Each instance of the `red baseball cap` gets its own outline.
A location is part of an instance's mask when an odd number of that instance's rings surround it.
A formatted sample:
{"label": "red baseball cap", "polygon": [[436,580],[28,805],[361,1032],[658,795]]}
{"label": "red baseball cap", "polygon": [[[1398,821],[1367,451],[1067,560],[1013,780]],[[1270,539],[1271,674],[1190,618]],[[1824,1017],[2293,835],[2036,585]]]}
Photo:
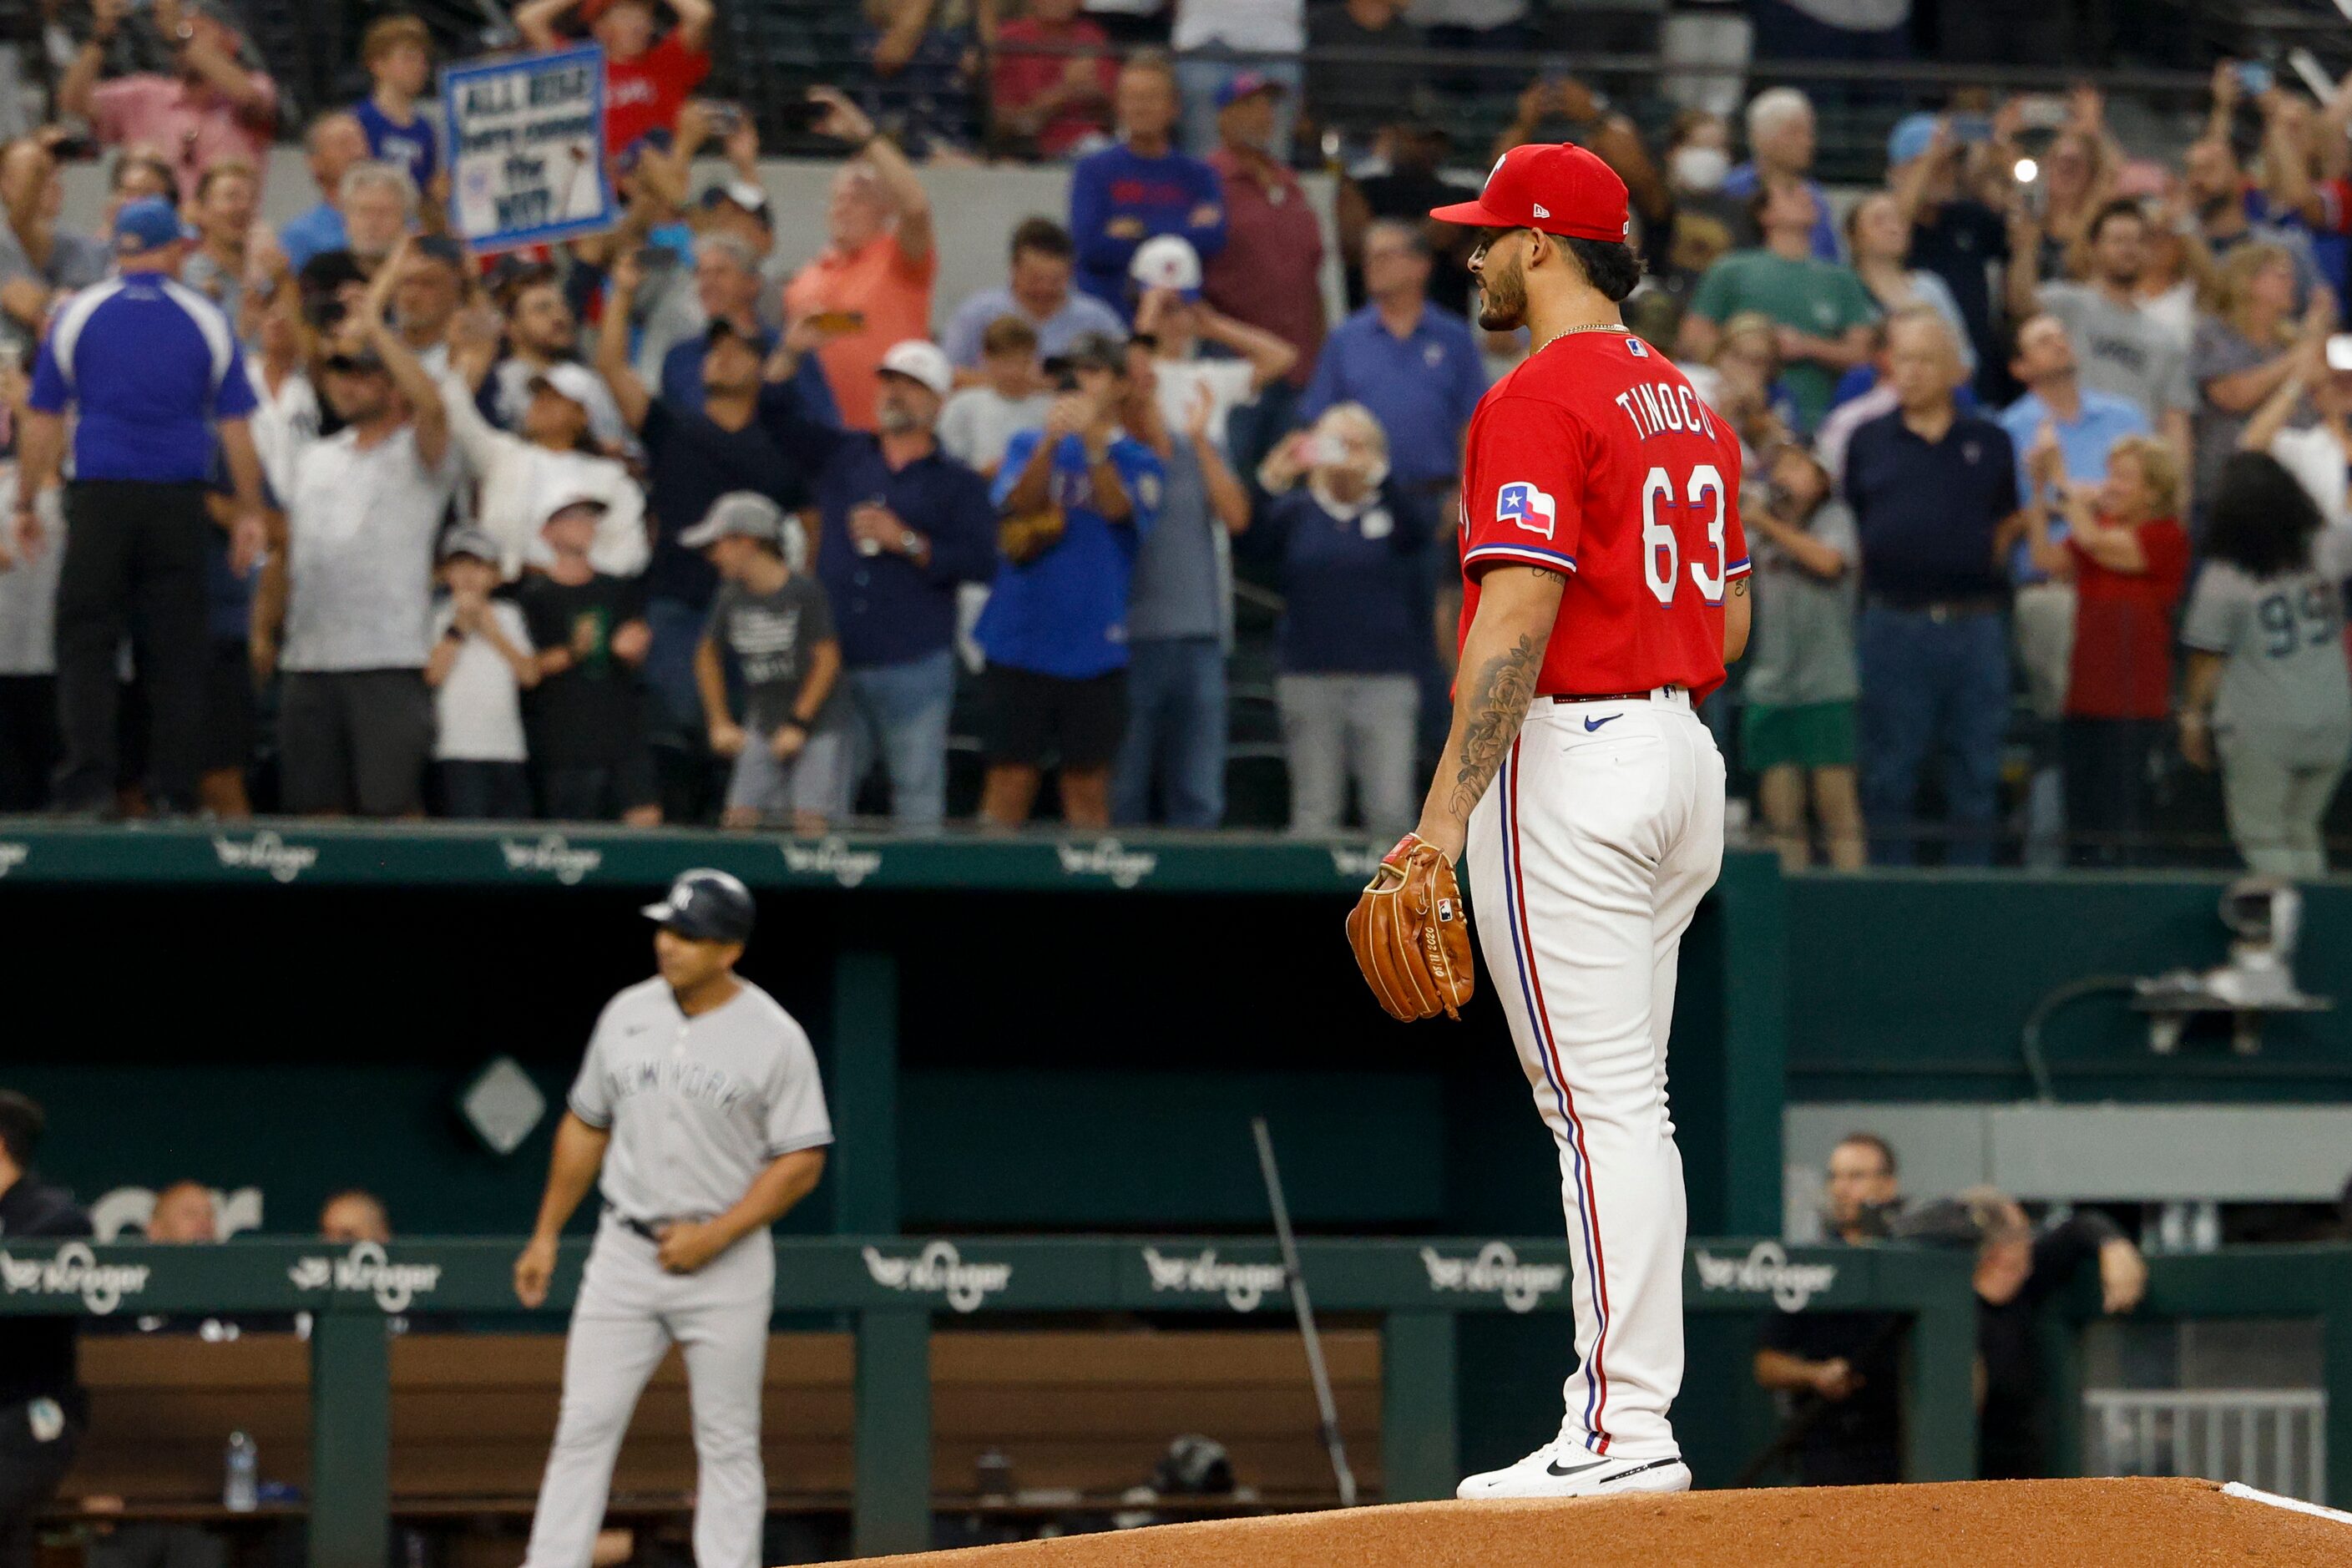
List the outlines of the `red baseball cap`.
{"label": "red baseball cap", "polygon": [[1630,236],[1628,191],[1622,180],[1599,156],[1575,144],[1527,143],[1508,150],[1496,163],[1476,200],[1433,208],[1428,216],[1444,222],[1473,226],[1502,228],[1529,227],[1558,236],[1622,244]]}

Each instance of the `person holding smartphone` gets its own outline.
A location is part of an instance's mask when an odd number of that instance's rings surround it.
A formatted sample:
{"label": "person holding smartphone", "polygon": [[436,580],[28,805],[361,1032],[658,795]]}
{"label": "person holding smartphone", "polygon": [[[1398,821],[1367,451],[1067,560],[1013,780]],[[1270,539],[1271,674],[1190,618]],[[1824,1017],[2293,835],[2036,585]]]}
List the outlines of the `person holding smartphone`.
{"label": "person holding smartphone", "polygon": [[1351,782],[1365,834],[1378,838],[1403,833],[1416,816],[1412,776],[1428,626],[1426,584],[1433,523],[1430,509],[1414,491],[1393,479],[1387,433],[1364,404],[1342,401],[1323,411],[1311,428],[1279,443],[1259,468],[1259,482],[1275,499],[1248,541],[1277,562],[1285,610],[1277,632],[1276,693],[1291,791],[1290,832],[1315,837],[1340,832]]}

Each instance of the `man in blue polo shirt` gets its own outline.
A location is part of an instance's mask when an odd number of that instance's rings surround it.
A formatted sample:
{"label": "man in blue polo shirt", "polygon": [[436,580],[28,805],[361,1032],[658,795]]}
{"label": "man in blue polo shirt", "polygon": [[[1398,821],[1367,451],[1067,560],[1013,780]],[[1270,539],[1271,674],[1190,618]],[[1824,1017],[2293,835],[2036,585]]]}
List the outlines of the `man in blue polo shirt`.
{"label": "man in blue polo shirt", "polygon": [[1296,411],[1296,423],[1305,427],[1339,403],[1359,403],[1374,414],[1387,438],[1392,484],[1426,499],[1449,495],[1459,478],[1462,434],[1488,383],[1483,361],[1470,330],[1461,318],[1432,308],[1426,300],[1433,258],[1422,226],[1395,220],[1380,220],[1366,229],[1362,272],[1369,301],[1330,333]]}
{"label": "man in blue polo shirt", "polygon": [[150,800],[163,813],[194,810],[200,762],[205,680],[210,659],[206,616],[206,484],[216,437],[234,487],[231,564],[240,574],[258,557],[265,541],[259,459],[246,419],[257,404],[231,325],[213,304],[175,279],[192,237],[169,202],[151,198],[125,205],[112,226],[118,278],[79,292],[57,316],[38,355],[20,448],[17,536],[38,540],[35,499],[58,478],[68,408],[74,409],[74,479],[66,489],[67,537],[57,605],[57,677],[63,752],[55,805],[69,814],[104,814],[111,809],[116,781],[117,656],[136,608],[138,668],[146,685],[152,726]]}
{"label": "man in blue polo shirt", "polygon": [[[2056,315],[2046,311],[2028,317],[2015,328],[2010,370],[2027,393],[2000,416],[2015,452],[2021,497],[2032,497],[2026,458],[2045,426],[2056,434],[2068,484],[2096,486],[2105,480],[2108,455],[2122,438],[2155,433],[2147,415],[2137,402],[2083,385],[2070,330]],[[2033,773],[2026,806],[2027,860],[2032,865],[2058,864],[2063,814],[2055,732],[2070,678],[2075,619],[2075,595],[2072,582],[2053,580],[2033,567],[2028,541],[2018,540],[2007,568],[2016,589],[2012,609],[2012,647],[2037,725]],[[2062,497],[2049,494],[2053,538],[2063,538]]]}
{"label": "man in blue polo shirt", "polygon": [[[995,570],[994,510],[983,479],[940,451],[935,434],[940,406],[954,380],[943,351],[923,340],[907,340],[889,347],[879,362],[874,433],[846,430],[814,419],[792,398],[762,398],[760,418],[805,471],[821,515],[815,570],[829,596],[844,663],[842,687],[852,743],[837,816],[849,815],[862,780],[878,754],[890,782],[893,822],[903,831],[935,831],[943,820],[948,728],[955,681],[953,645],[958,584],[988,581]],[[769,383],[792,374],[798,356],[787,352],[769,360]]]}
{"label": "man in blue polo shirt", "polygon": [[1848,448],[1844,483],[1862,545],[1864,604],[1860,619],[1862,800],[1876,861],[1901,866],[1914,861],[1918,773],[1931,751],[1944,755],[1942,787],[1949,816],[1947,864],[1990,863],[2000,753],[2009,713],[2006,553],[2024,528],[2012,445],[1998,423],[1958,412],[1952,396],[1964,373],[1951,329],[1937,318],[1910,314],[1890,322],[1887,355],[1897,410],[1856,428]]}
{"label": "man in blue polo shirt", "polygon": [[1155,523],[1164,482],[1163,466],[1152,449],[1122,428],[1121,413],[1131,395],[1125,344],[1104,334],[1084,334],[1052,367],[1063,385],[1042,427],[1013,437],[994,486],[1005,556],[975,635],[989,661],[983,691],[989,723],[981,816],[989,826],[1017,827],[1028,819],[1046,762],[1057,760],[1063,818],[1074,827],[1106,828],[1110,821],[1110,768],[1125,731],[1128,592],[1140,537]]}
{"label": "man in blue polo shirt", "polygon": [[[2028,318],[2015,329],[2010,369],[2027,392],[2000,416],[2015,452],[2021,497],[2030,492],[2025,458],[2045,424],[2055,432],[2069,484],[2095,486],[2105,481],[2108,454],[2126,437],[2154,435],[2154,428],[2139,404],[2082,384],[2076,350],[2065,322],[2046,310]],[[2064,695],[2072,641],[2073,595],[2070,584],[2053,584],[2032,567],[2028,542],[2021,538],[2012,551],[2009,570],[2021,590],[2015,612],[2020,621],[2018,647],[2028,689],[2042,718],[2056,718]],[[2063,539],[2060,496],[2045,496],[2053,510],[2052,538]]]}

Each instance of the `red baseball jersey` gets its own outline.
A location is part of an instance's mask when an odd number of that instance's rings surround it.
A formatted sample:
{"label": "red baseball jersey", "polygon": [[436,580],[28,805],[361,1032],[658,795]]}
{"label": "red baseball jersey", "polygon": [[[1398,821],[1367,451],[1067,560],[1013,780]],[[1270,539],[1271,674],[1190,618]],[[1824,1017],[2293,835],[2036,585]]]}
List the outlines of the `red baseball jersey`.
{"label": "red baseball jersey", "polygon": [[1724,598],[1728,583],[1751,565],[1738,508],[1741,465],[1739,440],[1664,355],[1630,333],[1597,331],[1562,335],[1489,389],[1469,424],[1461,502],[1460,552],[1465,587],[1459,634],[1465,640],[1475,614],[1484,570],[1498,563],[1537,565],[1568,573],[1568,583],[1539,670],[1538,694],[1606,695],[1681,685],[1700,700],[1723,682]]}

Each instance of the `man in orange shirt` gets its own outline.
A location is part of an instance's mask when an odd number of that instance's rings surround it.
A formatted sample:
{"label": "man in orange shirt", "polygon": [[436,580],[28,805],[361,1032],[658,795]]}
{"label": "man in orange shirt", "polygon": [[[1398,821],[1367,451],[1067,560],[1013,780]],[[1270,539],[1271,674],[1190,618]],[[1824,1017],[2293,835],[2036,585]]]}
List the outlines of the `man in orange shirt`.
{"label": "man in orange shirt", "polygon": [[928,339],[937,261],[929,197],[912,165],[851,100],[834,88],[812,88],[809,98],[821,108],[814,130],[850,145],[855,154],[835,177],[827,216],[829,243],[788,282],[783,293],[786,318],[795,322],[811,316],[834,317],[818,356],[845,426],[868,432],[874,428],[879,363],[888,347],[907,339]]}

